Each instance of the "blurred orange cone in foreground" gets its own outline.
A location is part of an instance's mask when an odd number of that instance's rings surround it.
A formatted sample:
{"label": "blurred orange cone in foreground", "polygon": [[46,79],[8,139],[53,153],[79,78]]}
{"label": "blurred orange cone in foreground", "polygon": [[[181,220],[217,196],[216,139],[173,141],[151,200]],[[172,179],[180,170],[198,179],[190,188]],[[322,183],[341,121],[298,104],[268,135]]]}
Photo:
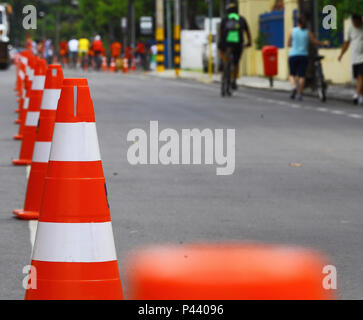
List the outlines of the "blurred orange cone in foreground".
{"label": "blurred orange cone in foreground", "polygon": [[14,214],[18,216],[18,218],[28,220],[38,219],[44,181],[46,174],[51,146],[54,125],[57,107],[63,80],[63,73],[60,65],[49,65],[47,71],[40,113],[38,130],[34,150],[33,156],[24,205],[24,209],[14,210]]}
{"label": "blurred orange cone in foreground", "polygon": [[25,73],[27,61],[27,59],[24,54],[24,52],[23,52],[19,54],[19,55],[17,67],[17,75],[16,88],[19,105],[17,109],[14,111],[19,113],[18,119],[13,122],[17,123],[20,123],[20,114],[22,107],[22,101],[24,88],[25,78]]}
{"label": "blurred orange cone in foreground", "polygon": [[91,99],[87,79],[64,79],[57,111],[50,156],[45,182],[32,260],[32,265],[36,270],[36,289],[27,288],[25,299],[60,299],[64,300],[107,299],[119,299],[123,298],[109,210],[105,180],[100,155],[92,100]]}
{"label": "blurred orange cone in foreground", "polygon": [[38,123],[43,92],[44,88],[46,68],[46,63],[44,59],[37,58],[34,76],[30,93],[29,102],[29,107],[25,117],[25,122],[23,130],[23,135],[22,142],[19,159],[15,159],[12,161],[14,165],[26,165],[31,164]]}
{"label": "blurred orange cone in foreground", "polygon": [[247,245],[200,245],[156,247],[140,251],[132,257],[127,269],[127,276],[130,286],[131,299],[142,300],[252,300],[267,300],[286,299],[290,300],[311,299],[334,299],[332,292],[323,288],[323,269],[325,262],[318,253],[293,247],[266,246],[245,244]]}
{"label": "blurred orange cone in foreground", "polygon": [[23,55],[23,60],[25,71],[25,76],[23,85],[24,87],[22,91],[22,95],[19,102],[19,117],[20,123],[18,134],[14,135],[14,140],[21,140],[23,137],[23,133],[25,121],[26,114],[29,104],[29,99],[33,78],[33,70],[34,64],[36,59],[30,51],[26,50],[22,53]]}

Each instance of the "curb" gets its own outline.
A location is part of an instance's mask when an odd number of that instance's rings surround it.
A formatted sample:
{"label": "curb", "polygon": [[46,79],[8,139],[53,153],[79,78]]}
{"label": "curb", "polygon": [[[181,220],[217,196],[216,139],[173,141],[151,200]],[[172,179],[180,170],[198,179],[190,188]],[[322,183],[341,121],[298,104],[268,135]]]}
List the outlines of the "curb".
{"label": "curb", "polygon": [[[221,82],[218,80],[212,80],[200,78],[190,77],[182,77],[177,78],[173,76],[160,77],[157,75],[149,73],[144,73],[147,75],[154,77],[158,77],[164,79],[185,80],[190,80],[206,84],[214,83],[217,84]],[[285,89],[279,88],[274,88],[266,87],[264,88],[253,86],[246,84],[238,84],[238,86],[258,90],[269,90],[279,92],[283,92],[287,93],[290,91]],[[348,103],[352,103],[352,99],[347,97],[334,95],[331,95],[331,92],[329,92],[329,87],[328,85],[327,101],[332,100],[340,101]],[[304,93],[305,96],[311,97],[318,98],[316,93],[312,92],[310,90]]]}

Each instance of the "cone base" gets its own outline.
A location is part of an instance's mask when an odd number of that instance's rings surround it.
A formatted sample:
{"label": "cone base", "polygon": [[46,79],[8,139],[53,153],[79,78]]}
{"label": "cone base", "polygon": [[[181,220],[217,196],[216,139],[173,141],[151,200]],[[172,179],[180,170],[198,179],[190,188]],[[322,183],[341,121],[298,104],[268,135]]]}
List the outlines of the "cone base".
{"label": "cone base", "polygon": [[16,215],[18,219],[25,220],[37,220],[39,216],[39,212],[33,211],[25,211],[22,209],[18,209],[13,211],[14,215]]}
{"label": "cone base", "polygon": [[30,165],[32,161],[29,159],[15,159],[11,162],[15,165]]}
{"label": "cone base", "polygon": [[18,135],[14,135],[13,138],[15,140],[21,140],[23,137],[23,135],[22,135],[16,134]]}

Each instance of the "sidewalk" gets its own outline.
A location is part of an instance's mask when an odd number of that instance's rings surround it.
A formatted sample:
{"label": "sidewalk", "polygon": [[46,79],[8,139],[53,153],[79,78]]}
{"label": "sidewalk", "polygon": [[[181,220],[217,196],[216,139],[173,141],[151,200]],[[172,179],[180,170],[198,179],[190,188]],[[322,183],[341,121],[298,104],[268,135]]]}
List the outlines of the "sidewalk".
{"label": "sidewalk", "polygon": [[[281,91],[290,91],[291,87],[288,81],[274,80],[274,87],[270,88],[269,78],[259,77],[244,76],[239,78],[237,82],[239,86],[249,87],[251,88],[272,90]],[[328,87],[328,99],[332,99],[351,102],[354,90],[354,86],[350,84],[351,85],[334,85],[330,84]],[[213,74],[212,79],[210,79],[208,75],[200,71],[195,71],[181,70],[180,74],[180,78],[183,79],[193,80],[205,83],[220,82],[220,78],[221,78],[219,74]],[[161,73],[155,71],[149,72],[146,74],[163,78],[172,79],[176,78],[175,72],[173,69],[169,69]],[[309,89],[305,91],[305,95],[317,95]]]}

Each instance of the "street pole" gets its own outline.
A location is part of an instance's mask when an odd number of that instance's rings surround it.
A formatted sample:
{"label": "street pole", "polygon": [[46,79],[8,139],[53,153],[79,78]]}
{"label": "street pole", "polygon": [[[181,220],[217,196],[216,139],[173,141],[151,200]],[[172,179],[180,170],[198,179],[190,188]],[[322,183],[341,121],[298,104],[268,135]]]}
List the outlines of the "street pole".
{"label": "street pole", "polygon": [[187,30],[189,29],[188,12],[188,7],[187,0],[181,0],[182,2],[181,4],[182,6],[183,25],[183,29],[185,30]]}
{"label": "street pole", "polygon": [[156,0],[156,30],[157,52],[157,71],[159,72],[163,72],[165,68],[164,65],[165,58],[164,55],[164,5],[163,0]]}
{"label": "street pole", "polygon": [[213,62],[212,45],[213,41],[212,28],[213,8],[213,0],[209,0],[209,41],[209,50],[208,67],[208,71],[210,79],[212,79],[213,71]]}
{"label": "street pole", "polygon": [[170,1],[172,0],[166,0],[166,6],[167,24],[167,53],[168,69],[171,69],[172,67],[172,40],[171,21],[171,12]]}
{"label": "street pole", "polygon": [[304,0],[298,0],[298,7],[299,15],[303,15],[304,13]]}
{"label": "street pole", "polygon": [[129,39],[128,43],[131,48],[133,48],[135,45],[135,9],[134,0],[128,0],[128,39]]}
{"label": "street pole", "polygon": [[174,0],[174,63],[176,75],[178,78],[180,75],[180,65],[181,61],[180,56],[181,47],[180,36],[181,31],[180,22],[181,18],[180,11],[180,0]]}
{"label": "street pole", "polygon": [[60,13],[58,9],[56,12],[56,17],[55,34],[55,48],[56,52],[55,55],[58,55],[59,51],[60,33]]}
{"label": "street pole", "polygon": [[312,3],[313,9],[313,31],[315,35],[316,38],[319,39],[319,18],[318,5],[318,1],[313,1],[313,5]]}

